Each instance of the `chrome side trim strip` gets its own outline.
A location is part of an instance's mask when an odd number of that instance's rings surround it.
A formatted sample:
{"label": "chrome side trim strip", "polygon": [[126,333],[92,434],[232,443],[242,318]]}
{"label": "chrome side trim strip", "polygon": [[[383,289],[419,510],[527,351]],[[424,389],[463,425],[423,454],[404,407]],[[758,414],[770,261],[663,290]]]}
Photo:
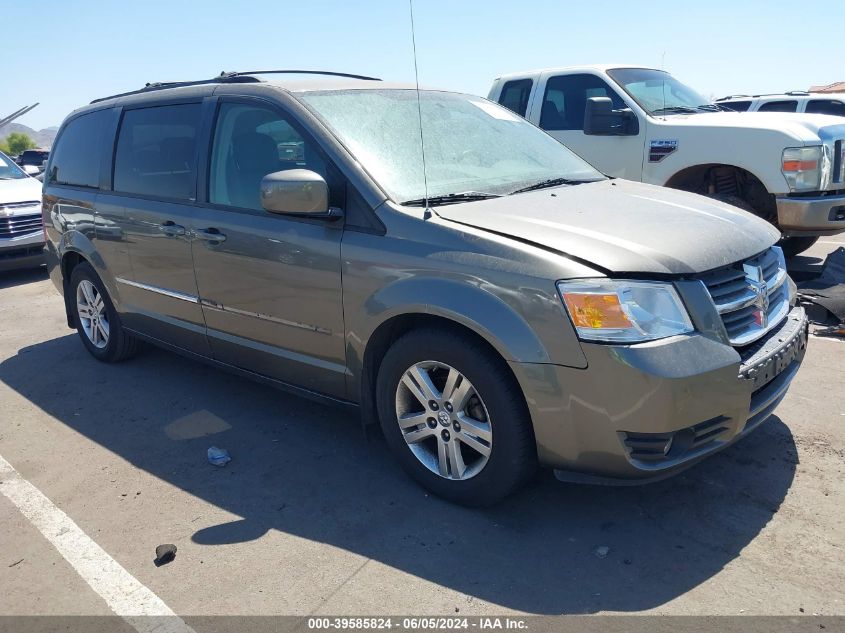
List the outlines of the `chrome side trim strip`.
{"label": "chrome side trim strip", "polygon": [[119,283],[120,283],[145,290],[173,298],[193,303],[200,303],[199,297],[163,288],[129,280],[119,277],[114,279]]}
{"label": "chrome side trim strip", "polygon": [[203,307],[215,310],[249,317],[315,332],[323,334],[332,334],[331,330],[308,324],[296,322],[269,315],[247,311],[220,304],[203,298],[200,302]]}

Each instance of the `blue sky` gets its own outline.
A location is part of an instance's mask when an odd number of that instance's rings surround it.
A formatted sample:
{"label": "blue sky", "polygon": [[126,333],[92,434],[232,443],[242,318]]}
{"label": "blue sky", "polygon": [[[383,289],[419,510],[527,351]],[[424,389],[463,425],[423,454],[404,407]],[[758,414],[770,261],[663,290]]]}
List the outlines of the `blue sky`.
{"label": "blue sky", "polygon": [[[205,78],[226,70],[270,68],[315,68],[370,74],[392,80],[413,81],[413,64],[407,0],[311,0],[171,1],[42,0],[38,3],[3,0],[4,64],[0,95],[0,116],[38,100],[42,105],[18,121],[36,129],[58,124],[69,111],[97,97],[141,87],[145,82]],[[500,74],[539,67],[595,63],[630,63],[660,67],[665,56],[665,68],[706,96],[797,89],[845,79],[837,35],[845,19],[845,3],[840,0],[795,0],[617,1],[524,0],[505,2],[466,0],[415,0],[417,47],[421,83],[485,95],[493,78]]]}

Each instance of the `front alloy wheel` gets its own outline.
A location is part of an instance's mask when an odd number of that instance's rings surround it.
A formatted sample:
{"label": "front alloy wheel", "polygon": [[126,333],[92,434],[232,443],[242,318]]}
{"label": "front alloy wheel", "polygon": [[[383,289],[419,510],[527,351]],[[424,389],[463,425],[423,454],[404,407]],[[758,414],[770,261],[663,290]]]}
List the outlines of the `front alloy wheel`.
{"label": "front alloy wheel", "polygon": [[428,470],[445,478],[460,480],[470,479],[484,468],[491,454],[493,435],[488,410],[472,383],[456,369],[444,363],[435,361],[417,362],[405,371],[397,388],[395,398],[396,417],[404,439],[413,454]]}
{"label": "front alloy wheel", "polygon": [[375,395],[379,419],[387,444],[404,470],[427,489],[441,497],[466,505],[489,505],[497,502],[524,484],[535,471],[537,463],[536,445],[524,396],[509,366],[495,350],[478,338],[452,328],[423,327],[407,332],[393,343],[383,357],[378,370]]}

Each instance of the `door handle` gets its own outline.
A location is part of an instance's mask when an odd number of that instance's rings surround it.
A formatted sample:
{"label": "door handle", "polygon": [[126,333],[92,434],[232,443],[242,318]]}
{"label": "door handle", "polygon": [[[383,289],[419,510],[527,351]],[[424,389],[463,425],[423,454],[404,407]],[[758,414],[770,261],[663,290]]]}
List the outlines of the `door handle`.
{"label": "door handle", "polygon": [[193,232],[194,237],[208,242],[212,244],[220,243],[226,240],[226,235],[221,233],[218,229],[212,227],[205,229],[195,229]]}
{"label": "door handle", "polygon": [[183,236],[186,234],[186,230],[184,226],[178,225],[169,220],[159,225],[159,230],[166,235],[170,237]]}

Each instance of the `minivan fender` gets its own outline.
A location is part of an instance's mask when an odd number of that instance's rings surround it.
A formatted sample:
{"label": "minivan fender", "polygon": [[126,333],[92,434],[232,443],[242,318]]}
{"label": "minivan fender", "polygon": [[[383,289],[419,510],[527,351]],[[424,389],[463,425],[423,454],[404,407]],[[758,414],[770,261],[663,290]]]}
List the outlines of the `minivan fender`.
{"label": "minivan fender", "polygon": [[70,280],[70,271],[67,266],[70,255],[74,254],[91,265],[106,287],[107,293],[115,306],[119,311],[119,291],[117,284],[96,247],[89,237],[79,230],[68,230],[62,234],[57,246],[64,285],[65,289]]}
{"label": "minivan fender", "polygon": [[[485,340],[507,361],[531,363],[556,363],[576,367],[586,367],[586,359],[576,337],[566,337],[567,320],[560,307],[539,297],[493,286],[484,287],[486,283],[476,279],[475,284],[452,279],[425,277],[414,277],[398,280],[381,288],[367,299],[362,306],[364,315],[360,323],[368,325],[367,331],[356,331],[354,323],[347,333],[347,340],[365,342],[349,357],[358,359],[357,367],[350,367],[354,375],[360,366],[360,360],[373,335],[382,325],[399,316],[412,315],[426,315],[444,318],[467,328]],[[537,324],[545,324],[549,332],[536,331]],[[553,351],[544,341],[555,341]],[[534,328],[529,325],[526,317],[530,315]]]}

